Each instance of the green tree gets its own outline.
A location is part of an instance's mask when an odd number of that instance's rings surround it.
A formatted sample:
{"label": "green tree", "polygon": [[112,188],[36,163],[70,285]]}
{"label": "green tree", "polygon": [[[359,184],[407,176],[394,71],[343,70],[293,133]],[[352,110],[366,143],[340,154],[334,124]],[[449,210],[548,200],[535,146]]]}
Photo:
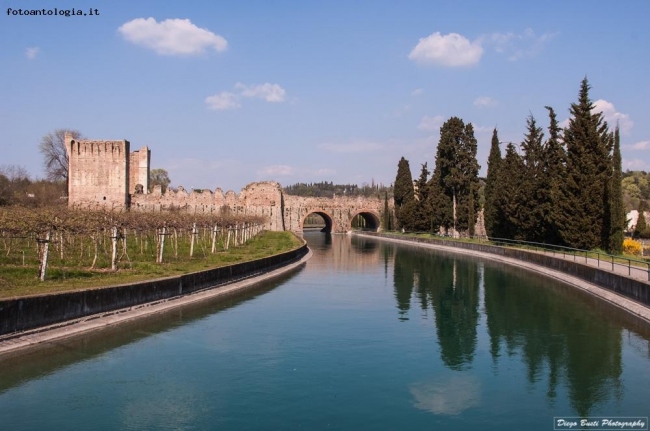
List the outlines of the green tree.
{"label": "green tree", "polygon": [[564,142],[566,146],[566,173],[560,185],[558,207],[560,211],[558,219],[561,237],[567,245],[580,249],[609,248],[609,226],[606,222],[606,213],[611,205],[607,197],[607,188],[611,175],[610,141],[607,123],[603,121],[602,114],[592,112],[594,106],[589,97],[590,87],[586,78],[582,80],[578,103],[571,104],[569,125],[564,132]]}
{"label": "green tree", "polygon": [[542,129],[536,125],[536,121],[531,114],[527,119],[527,132],[521,146],[523,152],[522,157],[524,168],[521,178],[522,193],[519,194],[520,201],[519,206],[519,227],[521,236],[528,241],[540,242],[544,241],[544,205],[549,197],[545,192],[544,175],[544,150]]}
{"label": "green tree", "polygon": [[[480,186],[478,178],[479,165],[476,159],[477,144],[472,124],[465,125],[459,117],[452,117],[444,123],[441,128],[439,144],[437,148],[436,161],[433,178],[434,184],[432,188],[436,193],[442,192],[451,202],[451,206],[447,205],[434,206],[434,225],[440,222],[442,227],[446,229],[453,227],[458,231],[468,230],[470,224],[475,224],[480,203],[478,193]],[[440,196],[435,200],[444,201]],[[469,205],[473,206],[470,212]],[[451,214],[447,213],[451,210]]]}
{"label": "green tree", "polygon": [[46,178],[51,181],[65,181],[65,189],[67,195],[68,187],[68,181],[69,159],[65,141],[65,135],[70,134],[74,140],[84,139],[83,135],[78,130],[70,129],[58,129],[53,132],[48,133],[42,137],[38,147],[39,151],[44,157],[43,162]]}
{"label": "green tree", "polygon": [[149,185],[151,192],[155,186],[160,185],[163,193],[164,193],[171,182],[168,173],[165,169],[150,169],[150,180]]}
{"label": "green tree", "polygon": [[524,189],[522,186],[525,166],[513,143],[509,142],[506,148],[506,152],[499,171],[498,183],[500,184],[499,193],[496,201],[502,214],[495,224],[494,229],[496,237],[515,239],[524,239],[521,227],[521,221],[523,218],[521,214],[522,208],[521,204],[524,200]]}
{"label": "green tree", "polygon": [[416,183],[417,187],[416,202],[414,214],[412,222],[411,230],[420,231],[420,232],[429,231],[432,229],[432,213],[430,195],[431,186],[429,183],[429,171],[427,167],[427,163],[423,163],[420,176]]}
{"label": "green tree", "polygon": [[614,254],[622,254],[622,246],[624,239],[624,230],[626,226],[626,214],[623,200],[622,181],[622,159],[620,149],[620,138],[619,127],[617,126],[614,133],[613,144],[612,173],[610,189],[611,187],[611,221],[610,230],[609,251]]}
{"label": "green tree", "polygon": [[489,156],[488,159],[488,167],[485,188],[485,195],[484,218],[487,235],[491,237],[495,236],[495,227],[499,219],[502,215],[497,204],[497,199],[500,188],[498,181],[499,177],[499,171],[502,160],[497,129],[495,128],[493,131]]}
{"label": "green tree", "polygon": [[558,123],[555,112],[552,107],[546,106],[549,114],[549,138],[544,145],[543,154],[543,176],[541,183],[540,191],[543,196],[542,200],[541,209],[543,216],[543,242],[553,244],[562,245],[563,243],[559,232],[558,217],[558,205],[560,184],[563,180],[565,173],[564,164],[566,155],[562,144],[561,129]]}
{"label": "green tree", "polygon": [[414,193],[413,182],[408,159],[407,161],[403,156],[398,163],[398,169],[394,187],[394,191],[395,213],[397,221],[397,227],[404,227],[404,223],[405,219],[410,219],[411,215],[410,213],[412,205],[410,205],[407,211],[402,211],[404,206],[412,202],[414,203]]}

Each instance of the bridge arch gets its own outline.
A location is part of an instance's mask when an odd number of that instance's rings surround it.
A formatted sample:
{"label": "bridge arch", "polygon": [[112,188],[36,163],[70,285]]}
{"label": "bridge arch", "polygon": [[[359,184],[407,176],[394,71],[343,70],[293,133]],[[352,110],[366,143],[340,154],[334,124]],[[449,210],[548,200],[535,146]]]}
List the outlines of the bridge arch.
{"label": "bridge arch", "polygon": [[355,217],[359,216],[363,221],[363,225],[362,229],[366,230],[379,231],[381,230],[381,216],[377,211],[369,209],[362,209],[353,212],[348,222],[347,230],[350,231],[353,229],[352,224]]}
{"label": "bridge arch", "polygon": [[301,218],[299,231],[303,231],[304,229],[305,221],[310,215],[315,214],[319,215],[323,219],[325,223],[325,227],[320,231],[322,232],[331,233],[333,230],[333,224],[334,226],[333,217],[329,213],[321,209],[315,209],[313,210],[307,210],[305,215]]}

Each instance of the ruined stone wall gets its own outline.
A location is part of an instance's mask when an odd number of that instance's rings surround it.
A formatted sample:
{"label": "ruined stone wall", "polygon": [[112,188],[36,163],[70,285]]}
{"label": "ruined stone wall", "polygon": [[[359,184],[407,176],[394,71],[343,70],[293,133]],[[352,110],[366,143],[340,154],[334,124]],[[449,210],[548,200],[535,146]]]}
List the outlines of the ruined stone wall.
{"label": "ruined stone wall", "polygon": [[125,140],[75,140],[68,133],[65,137],[66,148],[69,158],[69,188],[68,193],[70,206],[81,205],[97,205],[115,208],[123,208],[128,205],[129,193],[129,179],[128,175],[130,162],[129,152],[130,142]]}
{"label": "ruined stone wall", "polygon": [[213,191],[207,189],[187,191],[182,187],[162,193],[160,186],[154,187],[153,193],[131,196],[131,209],[139,211],[157,211],[180,210],[192,213],[208,213],[229,212],[233,214],[260,216],[266,220],[264,229],[276,231],[284,230],[282,206],[282,191],[279,183],[273,181],[252,183],[246,186],[238,195],[231,191],[224,193],[219,187]]}
{"label": "ruined stone wall", "polygon": [[[277,231],[288,230],[298,232],[302,231],[305,218],[311,213],[321,213],[331,222],[332,232],[348,232],[351,228],[351,221],[358,214],[362,213],[380,223],[383,217],[384,200],[376,198],[350,197],[318,198],[300,197],[283,194],[280,183],[269,181],[248,184],[238,196],[232,190],[224,194],[218,187],[214,192],[210,190],[195,190],[188,192],[182,187],[162,193],[160,187],[155,187],[152,193],[145,195],[131,195],[131,209],[141,211],[157,211],[180,210],[195,213],[208,213],[226,211],[236,214],[261,216],[266,220],[265,229]],[[391,209],[393,204],[389,201]]]}
{"label": "ruined stone wall", "polygon": [[146,194],[149,190],[150,166],[150,151],[146,145],[139,150],[130,153],[129,178],[129,193],[132,194],[136,193],[136,187],[138,184],[142,185],[142,192]]}

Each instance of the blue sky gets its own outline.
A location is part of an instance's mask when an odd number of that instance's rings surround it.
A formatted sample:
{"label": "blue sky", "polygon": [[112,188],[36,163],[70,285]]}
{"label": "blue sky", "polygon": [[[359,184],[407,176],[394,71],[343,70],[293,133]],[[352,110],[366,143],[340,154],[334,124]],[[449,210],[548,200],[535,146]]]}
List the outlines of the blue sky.
{"label": "blue sky", "polygon": [[[485,172],[492,128],[497,127],[502,141],[522,141],[527,115],[533,114],[541,126],[547,127],[546,104],[556,108],[560,122],[567,119],[570,104],[576,100],[581,79],[586,75],[592,87],[590,96],[611,123],[618,121],[622,130],[624,169],[650,169],[650,127],[647,103],[650,98],[650,3],[646,0],[614,2],[562,1],[533,2],[495,1],[222,1],[216,2],[69,0],[0,0],[0,122],[3,136],[0,163],[22,165],[35,177],[43,177],[42,159],[36,148],[42,136],[58,128],[75,128],[91,139],[128,139],[133,150],[148,144],[152,151],[152,167],[168,169],[174,186],[239,190],[251,181],[275,180],[285,185],[297,182],[330,181],[337,183],[393,183],[400,156],[408,158],[415,177],[424,161],[433,166],[440,124],[453,115],[475,125],[479,163]],[[7,9],[55,9],[99,10],[94,16],[17,16]]]}

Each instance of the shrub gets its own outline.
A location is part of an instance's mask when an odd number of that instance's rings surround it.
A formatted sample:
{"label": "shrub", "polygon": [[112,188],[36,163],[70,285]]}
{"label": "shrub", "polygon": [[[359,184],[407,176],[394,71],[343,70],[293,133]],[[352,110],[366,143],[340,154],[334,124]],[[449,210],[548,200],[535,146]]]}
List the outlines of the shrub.
{"label": "shrub", "polygon": [[632,239],[628,238],[626,238],[623,243],[623,253],[629,255],[637,255],[637,256],[642,254],[642,247],[641,243]]}

